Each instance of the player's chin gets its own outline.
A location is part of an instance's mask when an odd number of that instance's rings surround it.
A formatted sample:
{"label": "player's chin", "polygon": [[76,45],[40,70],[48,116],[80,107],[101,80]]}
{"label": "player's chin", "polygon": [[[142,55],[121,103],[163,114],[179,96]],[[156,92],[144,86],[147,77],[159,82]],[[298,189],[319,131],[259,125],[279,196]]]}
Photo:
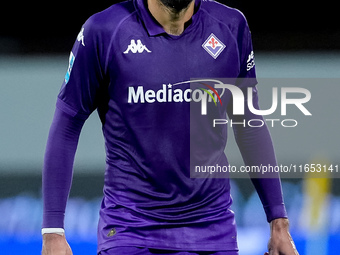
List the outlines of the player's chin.
{"label": "player's chin", "polygon": [[171,11],[175,13],[179,13],[187,9],[190,4],[193,0],[160,0],[164,6],[168,7]]}

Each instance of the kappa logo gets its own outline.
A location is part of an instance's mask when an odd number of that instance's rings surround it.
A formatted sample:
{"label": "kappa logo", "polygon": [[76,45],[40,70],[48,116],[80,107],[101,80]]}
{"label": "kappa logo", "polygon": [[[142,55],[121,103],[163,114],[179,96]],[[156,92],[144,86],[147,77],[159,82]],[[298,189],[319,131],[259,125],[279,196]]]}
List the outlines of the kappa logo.
{"label": "kappa logo", "polygon": [[81,44],[84,46],[85,46],[84,39],[84,33],[83,35],[84,31],[84,29],[83,27],[77,36],[77,41],[80,42],[81,40]]}
{"label": "kappa logo", "polygon": [[126,50],[126,51],[123,52],[124,54],[128,54],[130,51],[135,54],[136,53],[143,53],[145,50],[147,53],[151,53],[151,52],[146,46],[142,44],[141,40],[139,40],[138,38],[137,43],[133,38],[130,43],[130,44]]}
{"label": "kappa logo", "polygon": [[203,48],[215,59],[217,58],[224,49],[226,46],[212,33],[202,45]]}

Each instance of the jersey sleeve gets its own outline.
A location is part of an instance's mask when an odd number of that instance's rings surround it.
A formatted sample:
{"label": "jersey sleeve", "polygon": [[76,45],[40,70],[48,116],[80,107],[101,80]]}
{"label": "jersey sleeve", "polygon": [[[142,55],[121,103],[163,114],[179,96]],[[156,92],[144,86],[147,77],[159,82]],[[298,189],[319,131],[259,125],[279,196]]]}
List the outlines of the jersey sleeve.
{"label": "jersey sleeve", "polygon": [[255,63],[255,59],[252,41],[251,33],[249,27],[245,18],[243,16],[243,19],[238,30],[238,44],[240,63],[240,71],[238,77],[238,83],[239,87],[251,87],[257,84],[256,76]]}
{"label": "jersey sleeve", "polygon": [[[277,164],[273,143],[266,123],[263,126],[254,128],[250,126],[237,125],[233,125],[233,129],[236,141],[246,166],[258,166],[265,165],[276,166]],[[287,218],[287,214],[283,198],[280,176],[279,173],[271,173],[269,172],[264,174],[256,173],[249,173],[252,182],[258,194],[263,206],[268,222],[278,218]],[[265,123],[265,122],[262,116],[256,115],[249,110],[246,99],[244,103],[245,115],[233,115],[231,107],[228,108],[228,115],[235,123],[239,123],[243,121],[247,122],[252,119],[258,119]],[[253,90],[253,99],[252,97],[253,104],[256,109],[260,109],[258,102],[258,95],[256,87]]]}
{"label": "jersey sleeve", "polygon": [[71,186],[73,171],[73,164],[79,137],[82,127],[87,117],[96,109],[99,95],[99,90],[103,86],[102,57],[100,37],[94,23],[91,18],[84,25],[78,35],[70,54],[69,62],[69,66],[57,99],[56,110],[50,130],[45,153],[42,177],[43,209],[43,228],[63,228],[66,204]]}
{"label": "jersey sleeve", "polygon": [[73,46],[69,59],[69,64],[57,101],[57,107],[61,110],[73,117],[78,117],[85,120],[97,107],[98,97],[98,92],[104,80],[103,63],[103,59],[101,37],[94,21],[90,18],[82,27]]}
{"label": "jersey sleeve", "polygon": [[72,182],[73,168],[73,164],[79,137],[83,125],[85,120],[73,117],[63,111],[56,108],[49,134],[45,152],[43,169],[42,174],[43,215],[43,219],[42,228],[64,228],[64,217],[66,205]]}

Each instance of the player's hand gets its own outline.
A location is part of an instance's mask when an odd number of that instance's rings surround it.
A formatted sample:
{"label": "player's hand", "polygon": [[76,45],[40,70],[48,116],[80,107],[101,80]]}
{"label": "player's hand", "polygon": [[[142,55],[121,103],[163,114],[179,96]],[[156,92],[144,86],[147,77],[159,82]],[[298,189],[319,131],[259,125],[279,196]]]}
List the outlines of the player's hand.
{"label": "player's hand", "polygon": [[72,255],[72,251],[69,245],[66,240],[65,236],[63,236],[56,234],[44,234],[43,236],[42,255]]}
{"label": "player's hand", "polygon": [[279,218],[281,219],[276,219],[271,222],[270,224],[271,232],[271,236],[268,245],[268,252],[263,255],[299,255],[298,251],[296,249],[295,245],[289,232],[289,223],[288,219]]}

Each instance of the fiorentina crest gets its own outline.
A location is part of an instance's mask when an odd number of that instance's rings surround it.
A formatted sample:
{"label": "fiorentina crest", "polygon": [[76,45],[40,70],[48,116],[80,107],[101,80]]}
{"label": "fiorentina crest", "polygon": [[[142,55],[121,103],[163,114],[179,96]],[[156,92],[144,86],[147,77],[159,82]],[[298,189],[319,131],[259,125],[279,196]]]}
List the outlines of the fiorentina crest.
{"label": "fiorentina crest", "polygon": [[226,46],[212,33],[203,44],[202,47],[215,59],[217,58],[224,49]]}

